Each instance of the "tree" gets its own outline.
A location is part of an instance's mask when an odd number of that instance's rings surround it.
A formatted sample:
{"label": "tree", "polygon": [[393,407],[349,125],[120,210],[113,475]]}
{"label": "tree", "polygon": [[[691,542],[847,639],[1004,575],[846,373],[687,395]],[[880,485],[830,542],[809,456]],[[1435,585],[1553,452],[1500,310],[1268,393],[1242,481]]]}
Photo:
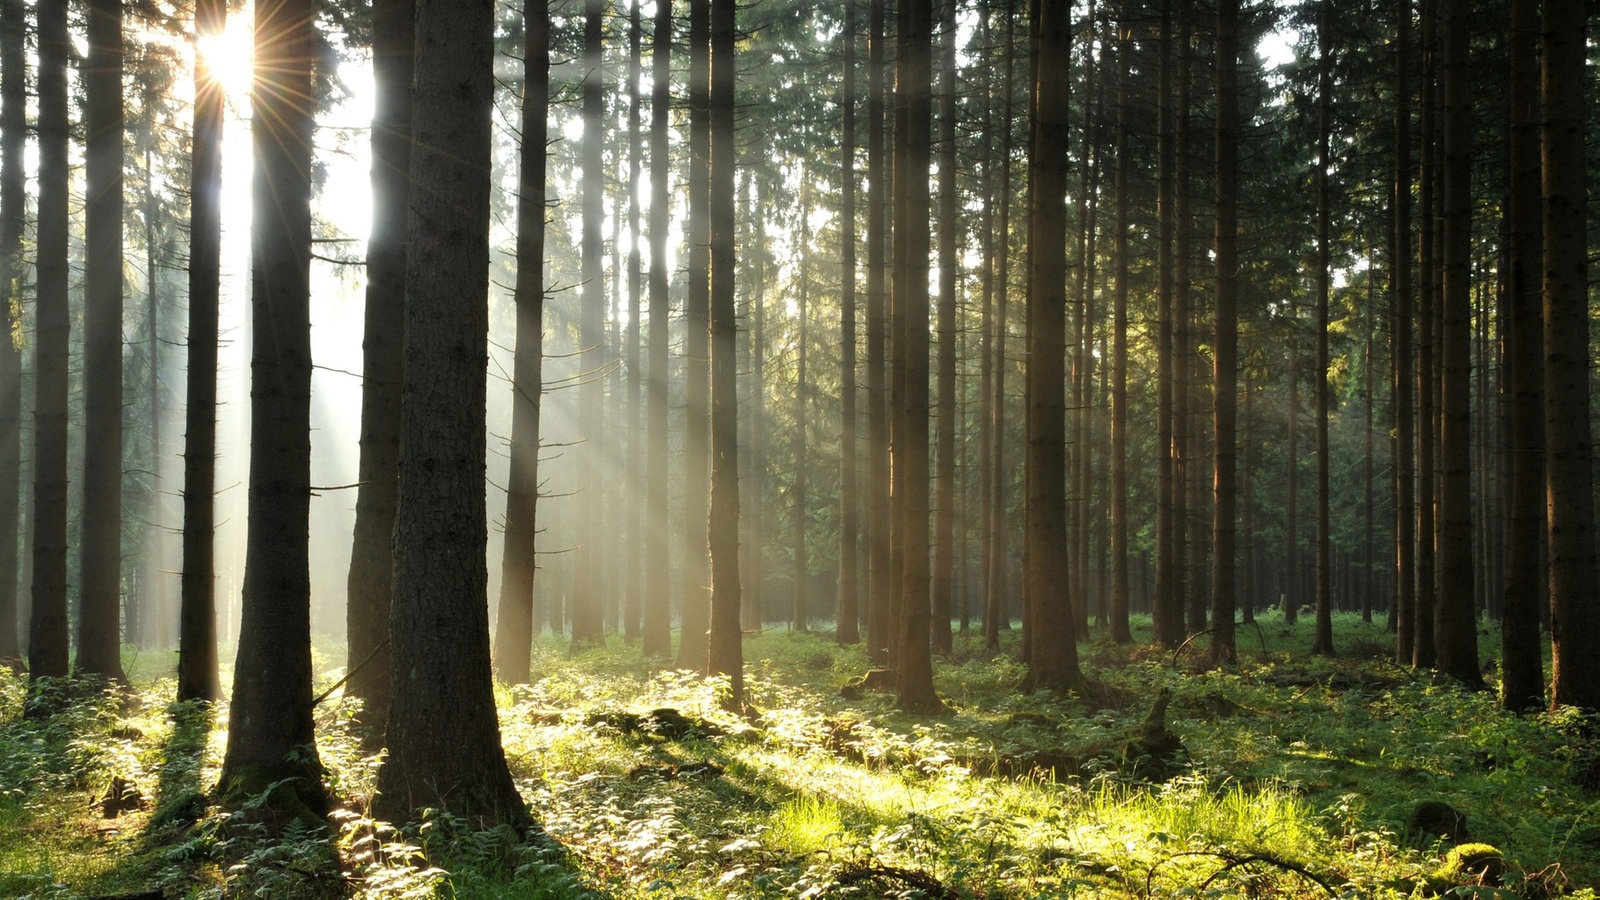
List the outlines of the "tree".
{"label": "tree", "polygon": [[1172,87],[1172,9],[1170,0],[1161,3],[1158,103],[1158,270],[1156,346],[1158,371],[1157,428],[1156,584],[1152,607],[1154,641],[1176,647],[1183,639],[1183,594],[1181,582],[1183,567],[1183,473],[1178,448],[1182,429],[1174,416],[1175,395],[1185,394],[1175,382],[1177,349],[1175,332],[1173,243],[1174,239],[1176,191],[1171,178],[1176,163],[1172,106],[1169,100]]}
{"label": "tree", "polygon": [[1541,545],[1543,540],[1544,424],[1543,415],[1542,256],[1539,132],[1539,12],[1537,0],[1516,0],[1511,5],[1509,117],[1507,290],[1510,316],[1505,367],[1505,388],[1509,395],[1510,501],[1507,506],[1505,572],[1501,626],[1503,655],[1502,706],[1516,712],[1540,708],[1545,698],[1538,614]]}
{"label": "tree", "polygon": [[1332,276],[1330,222],[1330,206],[1332,55],[1330,3],[1324,0],[1317,8],[1318,63],[1317,68],[1317,153],[1314,180],[1316,199],[1315,221],[1317,262],[1316,325],[1316,452],[1317,456],[1316,517],[1317,534],[1314,653],[1333,655],[1332,615],[1332,547],[1330,495],[1331,452],[1329,442],[1329,419],[1331,412],[1332,389],[1329,376],[1329,304]]}
{"label": "tree", "polygon": [[898,707],[914,713],[933,713],[944,709],[933,687],[929,628],[931,579],[929,554],[928,335],[929,187],[931,113],[932,0],[903,0],[898,9],[894,104],[895,122],[892,318],[892,341],[896,384],[902,388],[891,408],[891,464],[896,473],[894,505],[894,538],[901,562],[897,591],[896,682]]}
{"label": "tree", "polygon": [[1600,659],[1593,651],[1600,643],[1600,611],[1596,602],[1597,583],[1589,421],[1588,288],[1585,229],[1588,190],[1585,177],[1585,4],[1579,0],[1545,0],[1542,4],[1541,136],[1544,247],[1543,290],[1545,365],[1546,512],[1552,652],[1551,705],[1600,710]]}
{"label": "tree", "polygon": [[69,670],[67,604],[67,433],[69,312],[68,301],[68,243],[69,139],[67,69],[70,48],[66,3],[37,4],[39,187],[37,205],[36,306],[34,484],[32,608],[29,627],[28,660],[31,684],[40,678],[66,676]]}
{"label": "tree", "polygon": [[1110,505],[1111,603],[1114,617],[1129,607],[1128,534],[1128,391],[1127,387],[1129,264],[1128,234],[1130,202],[1128,180],[1131,163],[1128,120],[1130,113],[1129,86],[1132,44],[1129,17],[1134,14],[1131,3],[1125,1],[1120,8],[1117,41],[1117,114],[1115,140],[1115,203],[1112,248],[1114,272],[1110,401]]}
{"label": "tree", "polygon": [[491,3],[457,4],[424,0],[417,4],[409,233],[429,238],[413,241],[407,259],[403,374],[400,414],[400,459],[394,544],[395,570],[391,623],[395,660],[387,735],[389,752],[379,772],[374,814],[392,821],[408,820],[425,807],[446,810],[481,828],[504,824],[523,828],[529,814],[511,779],[500,740],[493,689],[487,611],[485,463],[490,181],[494,17]]}
{"label": "tree", "polygon": [[1032,638],[1026,686],[1036,689],[1073,690],[1084,686],[1078,663],[1067,566],[1065,349],[1066,345],[1066,181],[1070,132],[1068,124],[1070,5],[1034,0],[1033,12],[1037,26],[1034,36],[1035,72],[1032,151],[1030,156],[1033,202],[1030,251],[1032,286],[1028,318],[1027,576]]}
{"label": "tree", "polygon": [[[740,580],[738,562],[739,486],[737,476],[737,433],[735,275],[735,77],[736,0],[709,0],[710,52],[708,204],[710,241],[709,325],[710,357],[710,495],[707,545],[710,553],[711,579],[708,673],[729,677],[729,691],[723,702],[730,710],[744,708],[740,614]],[[708,0],[692,0],[694,5]]]}
{"label": "tree", "polygon": [[1414,375],[1412,358],[1411,141],[1410,83],[1411,3],[1407,0],[1398,5],[1395,47],[1394,161],[1391,182],[1392,216],[1389,245],[1389,263],[1393,312],[1391,319],[1392,396],[1395,436],[1392,449],[1394,476],[1394,560],[1395,588],[1392,599],[1396,625],[1395,662],[1403,666],[1412,663],[1416,602],[1415,552],[1416,548]]}
{"label": "tree", "polygon": [[0,286],[4,304],[0,317],[5,326],[0,335],[0,572],[7,573],[0,577],[0,666],[20,662],[18,551],[21,482],[22,397],[21,286],[25,271],[22,241],[26,213],[25,178],[23,159],[26,137],[25,12],[21,0],[6,0],[0,4]]}
{"label": "tree", "polygon": [[855,170],[856,140],[856,2],[847,0],[844,7],[841,41],[843,48],[843,75],[841,83],[841,198],[840,202],[841,254],[840,343],[841,351],[840,521],[839,592],[836,618],[836,641],[842,645],[859,642],[859,545],[860,541],[857,434],[857,321],[856,179]]}
{"label": "tree", "polygon": [[709,628],[708,566],[707,547],[698,539],[699,521],[709,508],[709,471],[710,387],[709,380],[710,286],[708,169],[710,146],[710,98],[709,3],[691,1],[689,47],[689,113],[690,121],[687,242],[689,259],[684,311],[685,421],[683,462],[684,522],[682,533],[690,537],[683,542],[681,628],[678,667],[699,670],[705,665],[705,646],[700,640]]}
{"label": "tree", "polygon": [[259,0],[255,7],[254,31],[256,76],[252,93],[253,215],[251,235],[252,361],[249,517],[239,643],[234,676],[227,747],[219,785],[226,800],[235,806],[283,781],[292,798],[273,798],[285,807],[321,813],[325,804],[313,725],[309,606],[310,396],[309,274],[311,239],[310,192],[313,117],[312,65],[315,45],[310,0]]}
{"label": "tree", "polygon": [[501,585],[494,660],[500,678],[512,684],[529,681],[531,642],[535,627],[536,516],[543,352],[545,178],[550,54],[550,25],[548,0],[532,0],[524,8],[523,89],[521,112],[517,222],[516,340],[513,385],[511,464],[508,480]]}
{"label": "tree", "polygon": [[[177,700],[216,700],[222,698],[218,672],[215,596],[215,504],[217,375],[221,218],[222,139],[225,87],[210,68],[206,53],[197,51],[190,192],[189,309],[186,383],[183,521],[178,680]],[[226,0],[203,0],[196,5],[196,34],[199,41],[216,41],[226,25]]]}
{"label": "tree", "polygon": [[888,243],[886,214],[889,168],[883,149],[886,56],[885,47],[885,3],[881,0],[869,0],[868,42],[867,161],[868,168],[867,227],[867,300],[865,349],[867,425],[865,480],[866,484],[868,571],[868,653],[874,661],[885,661],[890,641],[890,596],[895,580],[890,570],[888,391],[886,379],[887,310],[888,304],[885,283],[885,249]]}
{"label": "tree", "polygon": [[403,374],[402,342],[404,321],[406,249],[405,213],[410,183],[411,86],[413,71],[415,0],[375,0],[373,7],[374,118],[371,136],[372,156],[373,227],[368,240],[363,335],[363,367],[359,481],[350,569],[347,581],[347,671],[351,674],[350,693],[363,699],[363,720],[380,732],[386,724],[392,654],[388,624],[393,591],[393,534],[397,487],[400,391]]}
{"label": "tree", "polygon": [[[582,211],[582,287],[579,341],[586,359],[598,359],[605,342],[603,272],[603,95],[604,91],[603,42],[604,3],[599,0],[586,0],[584,8],[582,107],[583,120],[581,201]],[[603,644],[603,578],[600,572],[604,526],[602,511],[605,441],[602,429],[603,373],[590,370],[580,387],[581,430],[586,444],[583,460],[583,490],[590,492],[581,514],[581,543],[572,614],[572,642],[575,647]]]}
{"label": "tree", "polygon": [[955,570],[956,424],[957,286],[959,282],[957,216],[957,0],[944,0],[939,5],[941,40],[940,46],[939,179],[939,300],[937,309],[938,337],[936,439],[934,554],[932,566],[931,637],[935,651],[946,655],[952,650],[951,617]]}
{"label": "tree", "polygon": [[1444,28],[1443,217],[1443,275],[1441,348],[1443,369],[1438,498],[1438,592],[1435,608],[1435,637],[1438,670],[1473,688],[1483,685],[1477,649],[1472,529],[1471,410],[1471,163],[1472,103],[1469,64],[1470,21],[1468,0],[1447,0]]}
{"label": "tree", "polygon": [[649,583],[653,584],[642,611],[641,649],[645,656],[665,657],[671,654],[669,592],[667,588],[669,568],[668,450],[668,319],[670,315],[666,250],[670,216],[668,143],[670,110],[670,50],[672,42],[672,5],[670,0],[657,0],[652,53],[652,123],[650,141],[651,177],[649,303],[648,399],[647,426],[649,445],[646,466],[646,530],[645,567]]}
{"label": "tree", "polygon": [[122,479],[123,125],[122,96],[123,48],[121,0],[92,0],[88,8],[88,56],[85,66],[85,125],[86,215],[84,339],[84,505],[93,512],[82,515],[79,569],[81,579],[76,671],[126,682],[121,664],[120,619],[121,575]]}
{"label": "tree", "polygon": [[1238,161],[1237,135],[1239,126],[1237,68],[1239,29],[1239,0],[1221,0],[1217,7],[1215,181],[1216,212],[1214,246],[1215,264],[1214,392],[1213,411],[1215,433],[1214,470],[1212,604],[1213,632],[1210,651],[1213,664],[1233,662],[1236,653],[1234,636],[1236,471],[1235,466],[1237,357],[1238,224],[1237,219]]}

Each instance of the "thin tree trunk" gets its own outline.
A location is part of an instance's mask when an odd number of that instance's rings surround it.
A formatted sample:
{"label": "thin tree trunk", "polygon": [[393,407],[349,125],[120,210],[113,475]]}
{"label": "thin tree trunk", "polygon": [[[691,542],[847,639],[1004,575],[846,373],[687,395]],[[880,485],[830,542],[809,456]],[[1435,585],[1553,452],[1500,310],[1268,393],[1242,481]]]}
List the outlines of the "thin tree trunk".
{"label": "thin tree trunk", "polygon": [[1411,1],[1406,0],[1398,8],[1395,47],[1395,154],[1391,190],[1392,215],[1389,254],[1392,314],[1391,318],[1392,398],[1395,437],[1392,447],[1394,475],[1394,558],[1395,588],[1392,599],[1395,623],[1395,662],[1405,666],[1413,660],[1416,596],[1415,550],[1416,543],[1414,375],[1412,354],[1411,147],[1411,91],[1410,87]]}
{"label": "thin tree trunk", "polygon": [[[21,281],[25,266],[22,241],[26,218],[25,174],[23,157],[26,141],[26,72],[25,39],[27,27],[22,0],[5,0],[0,5],[0,277],[5,285]],[[0,340],[0,574],[0,628],[0,665],[20,664],[22,651],[19,630],[19,528],[21,521],[22,441],[22,352],[14,340]],[[19,316],[8,309],[2,319],[9,335],[21,328]]]}
{"label": "thin tree trunk", "polygon": [[795,631],[806,631],[809,627],[808,599],[809,563],[806,541],[808,512],[807,469],[809,465],[807,436],[808,420],[808,406],[806,396],[809,386],[807,375],[807,357],[808,275],[811,242],[809,196],[805,186],[806,168],[802,165],[802,185],[800,189],[800,253],[797,298],[797,354],[795,374],[795,464],[793,490],[793,529],[794,575],[791,625]]}
{"label": "thin tree trunk", "polygon": [[641,3],[629,4],[628,25],[629,62],[628,177],[625,188],[628,199],[627,222],[629,249],[626,262],[627,271],[628,321],[626,326],[627,428],[626,496],[620,504],[626,518],[627,568],[624,581],[624,639],[629,642],[639,641],[642,627],[642,560],[644,516],[638,501],[644,493],[644,437],[641,419],[643,390],[642,355],[642,263],[639,191],[642,168],[642,117],[641,70],[642,36]]}
{"label": "thin tree trunk", "polygon": [[83,364],[84,424],[83,503],[93,513],[82,515],[79,551],[80,598],[75,668],[78,673],[101,675],[118,682],[127,681],[121,665],[120,619],[122,500],[122,446],[123,166],[124,162],[122,91],[123,53],[121,0],[91,0],[87,10],[89,51],[83,74],[87,108],[85,114],[85,283]]}
{"label": "thin tree trunk", "polygon": [[932,566],[931,639],[934,652],[947,656],[952,650],[951,617],[955,552],[956,397],[957,289],[959,278],[958,258],[956,109],[957,81],[957,0],[944,0],[940,5],[941,41],[939,139],[939,269],[937,405],[934,415],[937,430],[935,488],[934,556]]}
{"label": "thin tree trunk", "polygon": [[1435,537],[1435,448],[1436,444],[1434,370],[1437,282],[1434,274],[1437,260],[1436,231],[1432,224],[1435,206],[1437,144],[1435,71],[1434,26],[1436,0],[1422,0],[1420,22],[1422,30],[1422,101],[1419,125],[1421,144],[1418,202],[1425,217],[1419,232],[1418,250],[1420,281],[1416,319],[1418,323],[1416,373],[1416,466],[1417,484],[1415,586],[1411,665],[1421,668],[1434,667]]}
{"label": "thin tree trunk", "polygon": [[68,256],[69,136],[67,70],[70,48],[66,3],[36,4],[38,53],[38,97],[39,190],[37,218],[34,439],[32,458],[34,468],[31,603],[28,649],[30,684],[41,678],[66,676],[70,670],[67,613],[67,422],[69,343]]}
{"label": "thin tree trunk", "polygon": [[1472,688],[1483,684],[1478,658],[1474,582],[1471,447],[1471,221],[1472,217],[1471,158],[1472,101],[1469,67],[1470,20],[1468,0],[1446,0],[1444,47],[1443,275],[1441,351],[1443,365],[1439,500],[1439,591],[1435,613],[1438,669]]}
{"label": "thin tree trunk", "polygon": [[1316,310],[1316,452],[1317,456],[1316,491],[1316,554],[1315,631],[1313,653],[1334,655],[1331,615],[1332,609],[1332,551],[1330,492],[1331,452],[1329,442],[1329,421],[1331,410],[1331,386],[1329,380],[1329,298],[1331,287],[1330,202],[1330,153],[1332,69],[1331,11],[1327,0],[1319,4],[1317,25],[1318,43],[1317,156],[1315,176],[1317,279]]}
{"label": "thin tree trunk", "polygon": [[517,214],[516,342],[513,369],[512,427],[499,610],[496,629],[494,661],[498,676],[509,684],[527,683],[530,679],[531,640],[538,625],[535,596],[538,478],[543,353],[545,180],[550,51],[550,24],[548,0],[532,0],[524,8],[523,89],[521,112]]}
{"label": "thin tree trunk", "polygon": [[[727,676],[730,684],[723,705],[736,710],[744,708],[738,555],[737,406],[735,352],[736,328],[734,279],[735,267],[735,125],[734,116],[736,0],[710,0],[710,55],[708,204],[710,241],[710,415],[711,445],[708,543],[711,567],[711,581],[708,673]],[[707,0],[692,0],[697,6]]]}
{"label": "thin tree trunk", "polygon": [[841,230],[840,375],[841,390],[839,583],[835,633],[838,644],[853,644],[860,641],[858,622],[860,609],[857,571],[859,567],[860,503],[857,485],[857,328],[856,291],[857,277],[855,173],[856,139],[855,109],[856,101],[856,2],[849,0],[844,6],[843,49],[843,75],[841,91],[842,126],[840,226]]}
{"label": "thin tree trunk", "polygon": [[590,369],[580,384],[580,432],[586,441],[582,462],[582,490],[586,493],[581,516],[581,550],[575,562],[578,568],[572,607],[571,640],[574,647],[599,645],[604,642],[605,579],[600,560],[606,535],[603,513],[605,491],[603,482],[610,475],[602,464],[607,452],[601,412],[604,406],[605,304],[603,285],[604,129],[602,123],[605,85],[603,63],[603,19],[606,5],[600,0],[586,0],[584,18],[582,113],[585,124],[582,137],[581,218],[582,293],[579,332],[580,350]]}
{"label": "thin tree trunk", "polygon": [[1175,376],[1175,324],[1172,297],[1174,286],[1173,255],[1175,189],[1172,176],[1175,161],[1172,92],[1172,1],[1164,0],[1161,5],[1157,97],[1158,109],[1157,198],[1158,212],[1157,268],[1158,272],[1156,350],[1158,360],[1157,429],[1156,577],[1152,611],[1154,642],[1175,647],[1183,641],[1183,617],[1181,529],[1179,514],[1182,495],[1182,474],[1175,447],[1174,395],[1179,392]]}
{"label": "thin tree trunk", "polygon": [[890,570],[888,424],[888,399],[886,373],[887,290],[885,280],[886,217],[888,161],[884,155],[885,49],[885,5],[883,0],[869,0],[867,151],[868,158],[867,287],[868,302],[866,348],[867,388],[867,463],[866,468],[868,520],[868,653],[875,662],[887,659],[890,636],[890,595],[896,580]]}
{"label": "thin tree trunk", "polygon": [[647,583],[653,586],[642,609],[641,650],[646,657],[665,657],[671,655],[668,473],[669,437],[668,431],[669,277],[667,250],[670,214],[668,135],[671,112],[670,55],[672,43],[672,0],[657,0],[652,47],[652,118],[650,142],[651,174],[649,303],[648,402],[647,425],[650,444],[646,459],[646,526],[645,566]]}
{"label": "thin tree trunk", "polygon": [[1216,280],[1214,348],[1215,385],[1214,394],[1215,445],[1214,454],[1214,541],[1211,661],[1215,664],[1232,663],[1235,658],[1234,610],[1235,600],[1235,458],[1237,350],[1236,296],[1237,288],[1237,108],[1238,0],[1220,0],[1217,15],[1217,50],[1216,213],[1215,250]]}
{"label": "thin tree trunk", "polygon": [[1129,141],[1131,26],[1126,19],[1132,11],[1124,4],[1117,42],[1118,104],[1116,132],[1115,219],[1112,251],[1115,264],[1112,336],[1110,492],[1110,542],[1113,616],[1129,608],[1129,553],[1127,435],[1128,397],[1127,384],[1129,268],[1128,234],[1130,201],[1128,179],[1131,163]]}
{"label": "thin tree trunk", "polygon": [[[223,120],[225,88],[206,66],[206,55],[197,54],[190,194],[191,199],[186,394],[186,432],[184,460],[182,564],[177,699],[214,701],[221,698],[218,663],[214,567],[217,373],[221,215],[220,198]],[[202,0],[196,7],[196,35],[202,40],[222,35],[226,22],[226,0]]]}

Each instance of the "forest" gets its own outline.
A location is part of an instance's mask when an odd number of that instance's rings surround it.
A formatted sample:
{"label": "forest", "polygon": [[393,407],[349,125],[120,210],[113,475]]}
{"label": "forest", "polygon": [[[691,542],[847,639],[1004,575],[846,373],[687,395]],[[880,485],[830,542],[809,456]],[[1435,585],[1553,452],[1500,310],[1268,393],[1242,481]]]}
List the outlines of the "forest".
{"label": "forest", "polygon": [[1599,237],[1600,51],[1586,0],[686,0],[0,0],[0,266],[11,340],[0,342],[0,896],[137,900],[250,897],[1595,897],[1600,884],[1600,593],[1593,439],[1592,249]]}

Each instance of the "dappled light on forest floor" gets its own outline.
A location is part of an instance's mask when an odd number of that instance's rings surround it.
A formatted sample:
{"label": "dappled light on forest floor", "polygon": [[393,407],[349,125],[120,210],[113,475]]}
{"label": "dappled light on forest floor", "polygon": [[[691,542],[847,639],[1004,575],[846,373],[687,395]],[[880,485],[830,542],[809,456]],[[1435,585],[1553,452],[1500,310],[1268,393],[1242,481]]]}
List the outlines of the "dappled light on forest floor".
{"label": "dappled light on forest floor", "polygon": [[[319,749],[338,808],[325,831],[296,825],[270,835],[243,813],[223,814],[201,793],[215,782],[223,718],[196,704],[167,705],[171,681],[143,679],[127,704],[85,696],[45,723],[20,717],[25,680],[5,674],[0,692],[0,895],[80,898],[158,889],[160,896],[569,897],[870,897],[905,891],[944,897],[1169,896],[1188,891],[1260,896],[1409,896],[1466,882],[1470,867],[1448,866],[1438,837],[1404,834],[1420,800],[1460,811],[1459,841],[1488,845],[1504,896],[1589,895],[1600,874],[1600,801],[1578,781],[1600,749],[1573,715],[1514,717],[1498,709],[1492,692],[1470,693],[1379,660],[1311,657],[1298,650],[1299,632],[1268,619],[1265,652],[1244,652],[1237,667],[1208,672],[1189,659],[1086,646],[1087,674],[1116,705],[1015,690],[1024,673],[1014,660],[965,653],[936,667],[937,686],[953,714],[921,719],[895,711],[890,693],[845,700],[838,688],[868,666],[862,654],[814,634],[770,633],[746,638],[748,698],[761,713],[750,719],[723,711],[720,681],[654,668],[627,646],[572,657],[564,643],[543,638],[534,648],[534,684],[498,690],[506,759],[542,830],[525,842],[506,832],[477,832],[441,813],[403,831],[366,815],[379,758],[363,750],[353,703],[336,692],[317,709]],[[1158,705],[1182,752],[1159,770],[1128,756]],[[121,778],[149,801],[105,819],[94,805]],[[1076,770],[1003,767],[1000,760],[1045,759],[1072,756]],[[1382,639],[1353,618],[1339,619],[1345,647]]]}

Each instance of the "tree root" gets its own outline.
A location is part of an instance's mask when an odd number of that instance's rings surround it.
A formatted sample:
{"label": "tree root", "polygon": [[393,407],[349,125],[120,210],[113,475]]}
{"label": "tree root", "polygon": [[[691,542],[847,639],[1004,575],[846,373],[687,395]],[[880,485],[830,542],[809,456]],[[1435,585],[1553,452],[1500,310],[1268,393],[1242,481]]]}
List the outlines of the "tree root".
{"label": "tree root", "polygon": [[893,889],[914,890],[933,900],[959,900],[961,894],[924,871],[883,865],[858,865],[846,869],[833,878],[829,891],[836,889],[857,888],[872,891],[871,896],[883,896]]}
{"label": "tree root", "polygon": [[1331,897],[1337,897],[1338,893],[1325,878],[1313,872],[1303,865],[1268,853],[1237,854],[1220,851],[1189,851],[1175,854],[1153,864],[1147,874],[1145,894],[1148,898],[1155,896],[1153,881],[1157,870],[1162,864],[1181,857],[1194,856],[1205,856],[1222,860],[1223,866],[1204,880],[1194,891],[1202,895],[1215,881],[1234,869],[1259,863],[1293,873],[1317,885]]}

